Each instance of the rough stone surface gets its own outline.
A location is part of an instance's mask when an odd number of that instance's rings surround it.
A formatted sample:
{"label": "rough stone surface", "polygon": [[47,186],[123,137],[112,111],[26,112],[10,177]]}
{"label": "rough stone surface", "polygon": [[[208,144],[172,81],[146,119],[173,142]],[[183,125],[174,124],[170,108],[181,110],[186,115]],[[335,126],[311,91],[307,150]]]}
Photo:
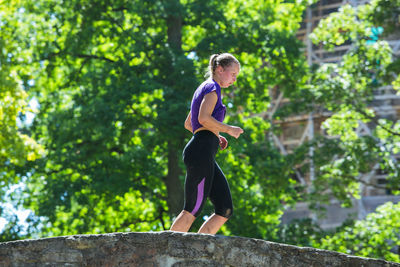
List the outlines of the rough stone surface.
{"label": "rough stone surface", "polygon": [[400,266],[400,264],[386,261],[352,256],[335,252],[310,248],[304,248],[270,242],[262,240],[239,237],[231,237],[185,233],[167,232],[127,233],[116,233],[97,235],[80,235],[0,243],[0,267],[39,266],[129,266],[152,267],[164,266],[169,267],[243,266],[300,267],[320,266],[325,267],[331,266],[350,267],[389,267]]}

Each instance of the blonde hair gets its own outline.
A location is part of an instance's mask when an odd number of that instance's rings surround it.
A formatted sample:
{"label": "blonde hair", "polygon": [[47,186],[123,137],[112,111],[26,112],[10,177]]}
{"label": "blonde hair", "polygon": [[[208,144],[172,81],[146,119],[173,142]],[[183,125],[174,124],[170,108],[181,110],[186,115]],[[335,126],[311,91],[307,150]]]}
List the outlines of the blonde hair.
{"label": "blonde hair", "polygon": [[208,70],[205,77],[209,77],[214,78],[214,74],[217,67],[220,66],[225,69],[225,68],[230,66],[234,63],[239,65],[240,68],[240,63],[232,54],[228,53],[224,53],[220,54],[215,54],[211,55],[209,63]]}

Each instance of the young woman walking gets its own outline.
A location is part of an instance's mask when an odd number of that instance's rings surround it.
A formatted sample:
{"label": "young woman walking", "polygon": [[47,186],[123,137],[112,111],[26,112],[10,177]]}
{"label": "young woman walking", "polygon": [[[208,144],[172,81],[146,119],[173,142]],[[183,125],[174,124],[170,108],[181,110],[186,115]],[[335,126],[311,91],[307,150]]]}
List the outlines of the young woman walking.
{"label": "young woman walking", "polygon": [[227,88],[235,82],[240,70],[240,63],[234,56],[228,53],[215,54],[210,57],[209,66],[209,71],[210,77],[199,86],[194,93],[191,105],[191,109],[185,122],[185,128],[194,134],[190,141],[186,145],[183,152],[183,159],[186,166],[185,195],[185,199],[184,208],[173,223],[170,230],[172,231],[187,232],[196,218],[200,213],[208,196],[214,206],[215,211],[201,227],[198,232],[202,233],[215,234],[220,228],[229,218],[232,214],[233,208],[231,195],[228,183],[222,171],[215,160],[215,156],[219,147],[224,150],[228,144],[227,140],[219,134],[223,132],[237,138],[244,132],[240,127],[228,125],[223,123],[226,110],[225,106],[222,102],[221,92],[221,88]]}

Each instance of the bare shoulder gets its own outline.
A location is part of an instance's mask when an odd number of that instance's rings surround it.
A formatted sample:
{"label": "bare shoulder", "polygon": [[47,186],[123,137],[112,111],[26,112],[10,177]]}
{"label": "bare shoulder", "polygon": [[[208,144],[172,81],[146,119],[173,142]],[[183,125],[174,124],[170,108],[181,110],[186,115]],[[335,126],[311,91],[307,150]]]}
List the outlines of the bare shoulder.
{"label": "bare shoulder", "polygon": [[204,101],[211,101],[216,102],[218,98],[218,96],[216,92],[217,91],[213,91],[209,93],[204,96]]}

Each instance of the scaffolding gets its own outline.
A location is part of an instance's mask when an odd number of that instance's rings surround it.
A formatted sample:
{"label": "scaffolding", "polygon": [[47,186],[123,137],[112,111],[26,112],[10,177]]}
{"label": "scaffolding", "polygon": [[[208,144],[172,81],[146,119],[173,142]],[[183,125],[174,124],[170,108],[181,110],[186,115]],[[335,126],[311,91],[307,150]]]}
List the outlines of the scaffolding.
{"label": "scaffolding", "polygon": [[[326,207],[328,212],[327,218],[318,221],[322,228],[330,228],[338,226],[351,214],[356,214],[356,218],[361,219],[365,217],[367,213],[374,211],[377,206],[387,201],[399,202],[400,198],[392,195],[385,189],[386,175],[380,172],[377,164],[370,173],[364,174],[360,178],[363,182],[360,189],[362,198],[359,200],[354,200],[354,207],[351,209],[341,209],[339,203],[333,200],[330,207]],[[365,0],[321,0],[306,10],[301,27],[296,36],[305,43],[305,47],[304,51],[309,65],[316,64],[321,65],[327,63],[335,63],[340,62],[341,58],[351,48],[351,43],[346,43],[340,46],[335,47],[333,51],[327,51],[318,45],[314,45],[308,37],[315,27],[317,27],[320,20],[326,17],[333,12],[337,12],[342,5],[347,4],[354,6],[365,4],[369,2]],[[278,122],[274,122],[283,130],[279,136],[272,134],[272,139],[283,154],[287,154],[295,148],[314,138],[315,133],[323,134],[321,127],[322,123],[333,114],[327,111],[316,110],[307,114],[303,114],[286,118]],[[388,118],[394,120],[400,119],[400,95],[397,95],[391,86],[384,86],[375,91],[373,100],[371,106],[378,118]],[[271,121],[275,113],[279,108],[289,101],[283,94],[271,90],[270,95],[275,96],[271,102],[271,106],[266,115],[266,116]],[[304,203],[299,203],[296,210],[288,210],[283,217],[283,223],[287,222],[294,218],[313,217],[311,212],[309,211]],[[296,169],[295,174],[298,181],[304,185],[310,185],[314,179],[315,175],[314,165],[311,160],[309,170],[307,174],[302,174]],[[387,40],[392,49],[394,57],[400,57],[400,36],[390,36]],[[356,132],[360,135],[371,135],[371,131],[370,126],[360,122],[359,127]],[[311,146],[309,153],[311,159],[314,151]]]}

